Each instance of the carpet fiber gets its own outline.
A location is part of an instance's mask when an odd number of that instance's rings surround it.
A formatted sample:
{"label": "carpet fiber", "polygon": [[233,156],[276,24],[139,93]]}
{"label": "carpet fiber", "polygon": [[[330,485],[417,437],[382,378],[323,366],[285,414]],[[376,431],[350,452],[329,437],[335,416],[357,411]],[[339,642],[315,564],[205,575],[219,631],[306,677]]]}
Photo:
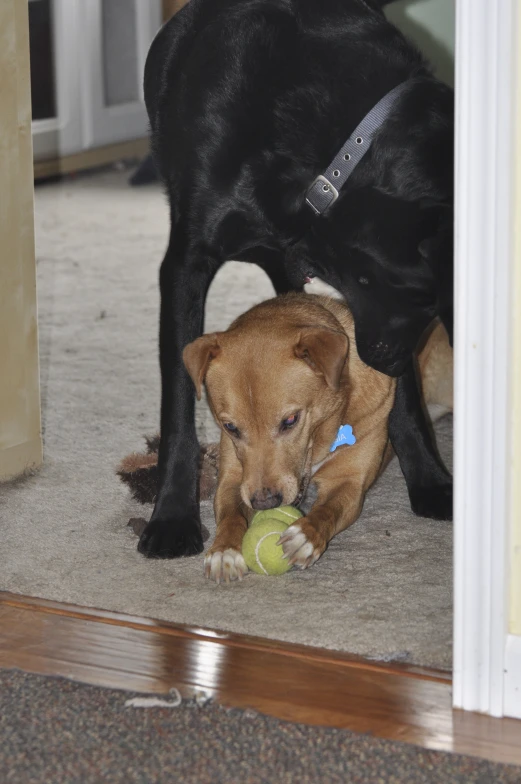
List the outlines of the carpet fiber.
{"label": "carpet fiber", "polygon": [[[150,561],[137,554],[135,536],[126,525],[129,518],[150,513],[134,502],[114,474],[121,457],[143,446],[142,436],[157,431],[159,391],[157,352],[158,268],[167,239],[167,208],[159,187],[128,188],[125,172],[109,171],[36,189],[38,278],[45,463],[39,474],[0,488],[1,560],[0,588],[8,591],[182,623],[325,647],[383,659],[443,668],[451,667],[452,605],[452,525],[416,518],[410,511],[405,485],[395,459],[367,499],[362,517],[352,528],[337,537],[315,567],[274,578],[250,575],[240,584],[219,587],[203,579],[202,557],[172,561]],[[220,272],[210,292],[206,328],[223,329],[237,314],[272,294],[271,284],[256,266],[231,263]],[[196,410],[200,440],[214,441],[217,433],[204,402]],[[451,418],[446,418],[436,425],[441,453],[451,460]],[[213,536],[215,526],[210,503],[202,508],[203,521]]]}
{"label": "carpet fiber", "polygon": [[200,784],[215,782],[238,782],[242,784],[327,783],[379,784],[520,784],[521,769],[492,763],[474,758],[425,750],[407,744],[382,740],[341,730],[287,723],[249,711],[230,710],[211,704],[199,708],[194,702],[184,702],[177,708],[140,708],[124,707],[131,694],[81,685],[63,680],[43,678],[11,671],[2,671],[0,675],[0,774],[5,782],[55,784],[117,782],[148,784],[167,781]]}

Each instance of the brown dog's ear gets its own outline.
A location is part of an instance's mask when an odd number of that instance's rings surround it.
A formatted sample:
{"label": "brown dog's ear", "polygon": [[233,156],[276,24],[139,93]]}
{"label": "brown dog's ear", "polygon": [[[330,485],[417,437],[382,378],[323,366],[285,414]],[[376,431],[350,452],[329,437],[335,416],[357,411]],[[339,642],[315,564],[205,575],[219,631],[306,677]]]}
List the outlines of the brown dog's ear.
{"label": "brown dog's ear", "polygon": [[211,359],[217,357],[221,350],[218,340],[217,333],[202,336],[186,346],[183,352],[183,362],[194,384],[196,391],[197,399],[201,400],[202,385],[204,381]]}
{"label": "brown dog's ear", "polygon": [[295,347],[295,355],[306,362],[316,373],[323,376],[329,387],[335,391],[339,389],[341,375],[347,358],[349,343],[348,337],[345,333],[322,327],[305,329],[301,334],[299,341]]}

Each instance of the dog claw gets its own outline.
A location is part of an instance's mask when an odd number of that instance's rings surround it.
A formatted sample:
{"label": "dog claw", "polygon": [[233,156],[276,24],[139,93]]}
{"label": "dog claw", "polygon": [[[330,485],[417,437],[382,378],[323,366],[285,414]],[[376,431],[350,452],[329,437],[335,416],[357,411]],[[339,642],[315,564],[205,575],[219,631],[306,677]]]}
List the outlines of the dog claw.
{"label": "dog claw", "polygon": [[315,549],[312,543],[307,537],[299,524],[294,524],[288,528],[280,538],[278,543],[282,545],[284,552],[282,557],[287,560],[292,566],[296,566],[302,569],[308,568],[319,558],[321,553]]}
{"label": "dog claw", "polygon": [[204,563],[204,573],[206,578],[212,580],[217,584],[223,583],[228,584],[234,581],[242,581],[243,577],[247,573],[248,569],[241,553],[233,548],[229,548],[223,551],[211,552],[206,555]]}

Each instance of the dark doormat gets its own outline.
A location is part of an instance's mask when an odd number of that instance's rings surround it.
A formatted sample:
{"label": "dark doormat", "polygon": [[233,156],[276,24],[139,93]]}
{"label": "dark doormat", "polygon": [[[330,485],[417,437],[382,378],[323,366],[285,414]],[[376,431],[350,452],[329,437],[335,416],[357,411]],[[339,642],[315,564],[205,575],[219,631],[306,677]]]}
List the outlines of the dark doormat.
{"label": "dark doormat", "polygon": [[125,707],[127,700],[137,695],[82,685],[65,680],[30,675],[16,671],[0,670],[0,780],[17,784],[126,783],[181,782],[185,784],[227,782],[235,784],[309,782],[368,784],[475,784],[521,784],[521,768],[496,764],[470,757],[425,750],[411,745],[383,740],[342,730],[287,723],[249,711],[229,710],[211,703],[201,706],[186,700],[176,707],[145,708]]}

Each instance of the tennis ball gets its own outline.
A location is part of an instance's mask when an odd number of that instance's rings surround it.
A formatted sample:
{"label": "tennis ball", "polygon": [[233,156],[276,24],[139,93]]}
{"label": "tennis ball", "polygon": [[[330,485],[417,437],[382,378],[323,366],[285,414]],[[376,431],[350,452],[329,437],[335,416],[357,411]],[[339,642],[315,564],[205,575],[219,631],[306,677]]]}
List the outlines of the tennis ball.
{"label": "tennis ball", "polygon": [[267,519],[285,522],[288,526],[294,523],[298,519],[304,515],[295,507],[287,505],[275,508],[259,511],[256,512],[251,521],[250,526]]}
{"label": "tennis ball", "polygon": [[242,546],[242,553],[248,568],[259,574],[266,575],[280,575],[288,571],[291,567],[287,560],[283,558],[283,548],[277,542],[284,531],[288,528],[288,524],[277,518],[258,520],[250,526],[243,537]]}

